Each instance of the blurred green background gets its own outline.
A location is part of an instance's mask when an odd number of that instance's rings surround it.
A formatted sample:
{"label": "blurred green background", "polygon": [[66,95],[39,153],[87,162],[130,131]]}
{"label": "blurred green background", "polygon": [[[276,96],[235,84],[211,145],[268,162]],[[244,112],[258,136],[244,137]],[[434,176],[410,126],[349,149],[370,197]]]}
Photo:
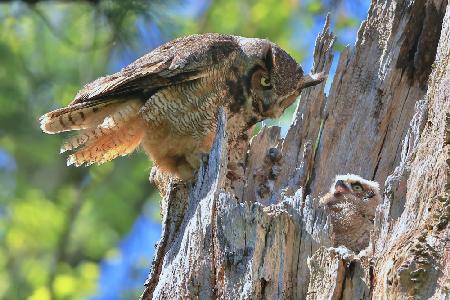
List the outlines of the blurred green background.
{"label": "blurred green background", "polygon": [[[39,130],[38,119],[45,112],[68,104],[84,84],[100,76],[117,71],[139,57],[162,43],[182,35],[205,32],[219,32],[252,37],[268,38],[277,43],[303,64],[307,72],[311,67],[311,55],[317,33],[321,30],[327,12],[331,13],[334,30],[338,37],[336,52],[345,45],[354,43],[357,29],[368,10],[369,0],[341,0],[317,1],[279,0],[243,1],[235,0],[141,1],[100,0],[82,1],[0,1],[0,299],[16,300],[81,299],[137,299],[150,268],[154,247],[160,235],[159,194],[148,182],[148,175],[151,165],[144,153],[139,152],[103,165],[77,168],[66,166],[66,156],[58,153],[64,136],[45,135]],[[281,119],[267,122],[282,125],[285,132],[296,106],[292,106]]]}

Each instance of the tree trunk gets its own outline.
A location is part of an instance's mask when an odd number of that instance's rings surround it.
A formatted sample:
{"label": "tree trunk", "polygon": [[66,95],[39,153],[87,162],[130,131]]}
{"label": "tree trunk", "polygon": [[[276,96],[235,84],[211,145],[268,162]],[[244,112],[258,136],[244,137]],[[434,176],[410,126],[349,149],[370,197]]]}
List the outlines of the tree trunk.
{"label": "tree trunk", "polygon": [[[450,214],[450,202],[448,194],[448,157],[450,134],[449,110],[450,104],[450,10],[445,0],[374,0],[358,34],[358,40],[354,48],[346,48],[341,54],[329,95],[324,94],[324,84],[303,91],[293,122],[285,138],[281,138],[279,127],[264,128],[248,143],[242,134],[238,144],[227,129],[227,111],[221,111],[216,139],[207,164],[200,168],[196,180],[189,184],[176,181],[154,170],[151,177],[162,192],[163,233],[142,299],[380,299],[450,299],[450,231],[448,225]],[[355,254],[344,247],[332,248],[330,221],[326,211],[317,206],[318,198],[328,190],[336,174],[354,173],[379,182],[384,190],[384,202],[378,208],[369,248]],[[314,72],[330,72],[334,37],[327,21],[316,42]],[[237,174],[230,172],[230,159],[243,170]]]}

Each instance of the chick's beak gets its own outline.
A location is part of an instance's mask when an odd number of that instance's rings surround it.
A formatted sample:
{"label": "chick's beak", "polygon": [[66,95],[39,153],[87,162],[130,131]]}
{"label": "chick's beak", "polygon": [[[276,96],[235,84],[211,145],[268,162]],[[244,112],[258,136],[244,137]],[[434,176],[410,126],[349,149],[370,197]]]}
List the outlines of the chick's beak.
{"label": "chick's beak", "polygon": [[336,196],[340,196],[341,194],[348,193],[349,191],[348,187],[346,185],[342,180],[338,180],[335,185],[335,189],[334,194]]}

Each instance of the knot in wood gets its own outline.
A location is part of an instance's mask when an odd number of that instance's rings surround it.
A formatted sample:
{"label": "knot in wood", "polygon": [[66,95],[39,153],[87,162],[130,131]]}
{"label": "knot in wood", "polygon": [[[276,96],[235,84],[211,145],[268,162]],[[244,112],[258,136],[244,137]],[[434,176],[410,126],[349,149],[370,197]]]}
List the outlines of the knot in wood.
{"label": "knot in wood", "polygon": [[271,148],[268,149],[267,155],[272,163],[275,163],[280,161],[282,157],[282,155],[280,151],[276,148],[271,147]]}

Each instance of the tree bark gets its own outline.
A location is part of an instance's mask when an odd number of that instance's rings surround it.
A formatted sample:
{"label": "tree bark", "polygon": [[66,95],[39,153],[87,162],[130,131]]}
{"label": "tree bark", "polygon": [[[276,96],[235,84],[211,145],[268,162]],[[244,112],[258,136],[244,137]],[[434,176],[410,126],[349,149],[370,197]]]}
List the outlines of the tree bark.
{"label": "tree bark", "polygon": [[[450,10],[445,0],[374,0],[370,8],[367,19],[362,23],[354,49],[347,47],[341,54],[329,95],[324,94],[325,83],[303,91],[294,119],[286,137],[282,138],[278,127],[264,128],[247,143],[244,133],[238,144],[227,128],[227,111],[221,111],[216,139],[207,163],[201,167],[195,181],[187,183],[176,181],[154,170],[151,177],[162,193],[163,233],[142,299],[450,299],[450,232],[448,224],[450,213],[448,159],[450,136]],[[318,198],[328,190],[336,174],[354,173],[379,182],[384,190],[384,202],[378,208],[369,248],[355,254],[344,247],[332,248],[330,221],[325,210],[317,206]],[[332,50],[334,39],[328,20],[316,42],[313,71],[328,73],[333,59]],[[237,176],[230,176],[230,160],[243,169]]]}

